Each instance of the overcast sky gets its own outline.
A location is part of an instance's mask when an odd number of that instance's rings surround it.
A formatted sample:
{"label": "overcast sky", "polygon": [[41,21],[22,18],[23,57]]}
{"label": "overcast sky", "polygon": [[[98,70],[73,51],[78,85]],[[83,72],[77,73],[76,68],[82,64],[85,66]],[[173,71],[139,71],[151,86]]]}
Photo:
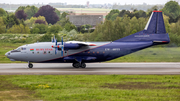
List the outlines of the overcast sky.
{"label": "overcast sky", "polygon": [[[91,2],[89,3],[92,4],[102,4],[109,3],[111,4],[116,3],[120,3],[121,5],[128,4],[141,4],[145,3],[150,4],[155,4],[153,5],[158,4],[164,4],[169,1],[171,0],[0,0],[0,3],[4,3],[19,4],[36,4],[40,3],[41,5],[41,3],[46,4],[51,2],[52,3],[60,2],[63,3],[67,2],[65,3],[70,4],[86,4],[87,1]],[[174,0],[177,1],[179,0]]]}

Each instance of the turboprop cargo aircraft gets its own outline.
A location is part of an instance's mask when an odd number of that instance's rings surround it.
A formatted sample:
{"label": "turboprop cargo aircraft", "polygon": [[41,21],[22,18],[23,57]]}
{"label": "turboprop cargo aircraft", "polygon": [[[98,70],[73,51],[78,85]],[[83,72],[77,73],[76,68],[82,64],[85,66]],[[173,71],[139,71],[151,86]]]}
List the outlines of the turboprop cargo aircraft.
{"label": "turboprop cargo aircraft", "polygon": [[62,42],[58,42],[55,38],[50,42],[40,42],[21,46],[14,50],[10,51],[5,54],[10,60],[15,61],[23,61],[28,62],[28,67],[31,68],[33,67],[33,62],[36,63],[72,63],[72,66],[76,68],[80,68],[79,67],[83,68],[87,67],[85,63],[97,62],[101,62],[111,60],[131,53],[150,47],[156,45],[162,44],[166,44],[170,42],[169,36],[166,32],[162,13],[161,11],[153,11],[147,24],[144,30],[141,31],[123,38],[112,42],[87,42],[73,41],[63,42],[63,39],[61,40]]}

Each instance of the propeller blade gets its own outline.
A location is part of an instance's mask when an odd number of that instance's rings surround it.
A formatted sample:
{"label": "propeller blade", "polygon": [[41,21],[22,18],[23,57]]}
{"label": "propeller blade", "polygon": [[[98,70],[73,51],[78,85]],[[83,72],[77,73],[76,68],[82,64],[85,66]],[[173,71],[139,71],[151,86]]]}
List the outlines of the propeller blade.
{"label": "propeller blade", "polygon": [[61,40],[62,44],[61,51],[61,55],[63,58],[64,49],[63,40],[63,36]]}
{"label": "propeller blade", "polygon": [[55,54],[57,54],[58,48],[55,48]]}
{"label": "propeller blade", "polygon": [[55,38],[55,34],[54,37],[54,43],[56,39]]}
{"label": "propeller blade", "polygon": [[64,50],[62,46],[61,51],[61,55],[63,58],[63,52]]}
{"label": "propeller blade", "polygon": [[53,37],[51,37],[51,41],[54,42]]}
{"label": "propeller blade", "polygon": [[62,46],[63,44],[63,36],[61,40],[62,42]]}

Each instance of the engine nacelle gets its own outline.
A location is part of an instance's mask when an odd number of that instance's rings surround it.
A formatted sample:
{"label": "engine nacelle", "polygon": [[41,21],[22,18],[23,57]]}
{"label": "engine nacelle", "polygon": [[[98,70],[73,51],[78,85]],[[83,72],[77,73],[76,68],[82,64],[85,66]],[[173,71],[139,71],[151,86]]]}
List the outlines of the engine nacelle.
{"label": "engine nacelle", "polygon": [[[83,45],[80,45],[76,43],[64,43],[64,50],[74,49],[78,49]],[[59,50],[61,50],[60,46],[58,49]],[[58,45],[60,45],[59,43]]]}

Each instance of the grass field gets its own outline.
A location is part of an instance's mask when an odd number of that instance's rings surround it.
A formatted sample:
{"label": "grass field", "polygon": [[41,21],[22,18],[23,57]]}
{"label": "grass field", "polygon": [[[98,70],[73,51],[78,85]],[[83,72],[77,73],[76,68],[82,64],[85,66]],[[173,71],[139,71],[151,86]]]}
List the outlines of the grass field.
{"label": "grass field", "polygon": [[180,75],[17,75],[7,76],[9,75],[4,76],[0,75],[0,100],[3,101],[20,101],[18,100],[25,101],[40,100],[47,101],[121,101],[132,101],[136,100],[145,101],[170,101],[168,100],[175,101],[180,101]]}
{"label": "grass field", "polygon": [[133,53],[129,55],[124,56],[113,60],[107,62],[180,62],[180,48],[178,47],[172,47],[166,48],[168,47],[163,48],[159,48],[155,47],[157,48],[149,48],[139,51],[135,53]]}

